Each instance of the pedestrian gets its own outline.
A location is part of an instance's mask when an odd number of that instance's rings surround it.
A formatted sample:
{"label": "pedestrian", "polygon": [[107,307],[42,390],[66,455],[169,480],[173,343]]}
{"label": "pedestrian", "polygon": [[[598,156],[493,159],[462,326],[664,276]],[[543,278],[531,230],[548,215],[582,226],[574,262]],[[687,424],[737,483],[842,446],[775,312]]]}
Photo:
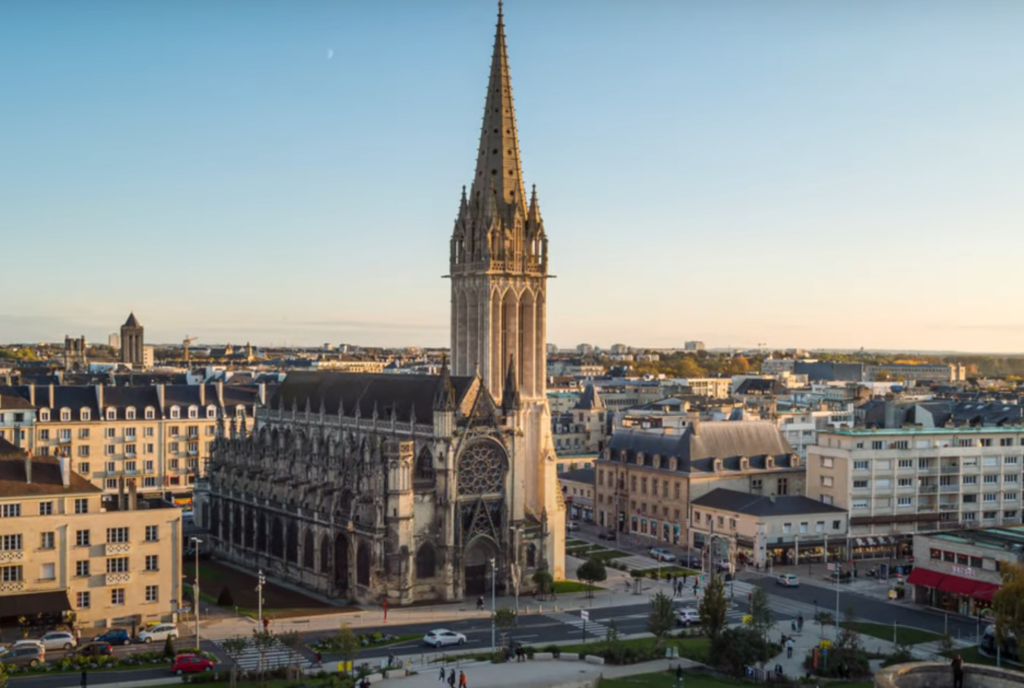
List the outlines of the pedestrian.
{"label": "pedestrian", "polygon": [[676,666],[675,679],[676,686],[682,686],[684,676],[681,664]]}
{"label": "pedestrian", "polygon": [[477,602],[477,607],[478,611],[482,611],[484,608],[484,600],[483,596],[479,596]]}
{"label": "pedestrian", "polygon": [[793,655],[794,643],[792,638],[788,638],[786,642],[787,658],[792,658]]}
{"label": "pedestrian", "polygon": [[953,688],[963,688],[964,682],[963,683],[964,673],[962,655],[958,654],[952,660],[951,665],[953,673]]}
{"label": "pedestrian", "polygon": [[448,683],[451,688],[455,688],[456,682],[456,676],[454,668],[452,668],[448,677]]}
{"label": "pedestrian", "polygon": [[682,586],[685,586],[687,581],[688,575],[689,574],[684,573],[682,576]]}
{"label": "pedestrian", "polygon": [[81,673],[81,688],[87,688],[87,672],[88,671],[84,670]]}
{"label": "pedestrian", "polygon": [[459,688],[467,688],[467,682],[465,673],[462,671],[460,671],[459,682]]}
{"label": "pedestrian", "polygon": [[797,626],[798,632],[802,633],[802,631],[804,624],[804,618],[801,613],[797,619]]}
{"label": "pedestrian", "polygon": [[445,680],[446,676],[446,672],[443,666],[441,668],[440,666],[439,677],[439,681],[443,683]]}

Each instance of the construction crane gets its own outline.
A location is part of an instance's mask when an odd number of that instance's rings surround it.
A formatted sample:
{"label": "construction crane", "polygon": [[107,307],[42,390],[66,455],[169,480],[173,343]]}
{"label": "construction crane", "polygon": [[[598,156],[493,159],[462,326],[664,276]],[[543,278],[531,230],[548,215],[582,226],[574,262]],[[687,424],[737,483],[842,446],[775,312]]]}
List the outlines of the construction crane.
{"label": "construction crane", "polygon": [[190,337],[186,336],[183,341],[184,356],[186,363],[190,361],[190,352],[189,347],[190,343],[196,341],[197,337]]}

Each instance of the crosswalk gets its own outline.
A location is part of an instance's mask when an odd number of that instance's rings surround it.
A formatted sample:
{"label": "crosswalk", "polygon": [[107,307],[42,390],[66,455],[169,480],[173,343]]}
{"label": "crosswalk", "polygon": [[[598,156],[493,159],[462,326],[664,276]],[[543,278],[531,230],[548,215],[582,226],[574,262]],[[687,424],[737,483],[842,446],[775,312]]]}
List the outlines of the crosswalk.
{"label": "crosswalk", "polygon": [[[269,669],[289,665],[307,668],[312,664],[309,660],[284,645],[280,641],[275,639],[274,644],[263,652],[263,669]],[[260,666],[260,650],[248,644],[242,654],[238,657],[233,659],[240,670],[249,671],[258,670]],[[222,650],[225,656],[229,656],[224,649],[221,639],[212,641]]]}
{"label": "crosswalk", "polygon": [[584,621],[578,613],[574,614],[570,613],[551,613],[545,615],[549,618],[571,626],[582,631],[585,624],[585,629],[588,634],[592,634],[596,637],[604,637],[608,631],[608,627],[602,623],[597,621]]}

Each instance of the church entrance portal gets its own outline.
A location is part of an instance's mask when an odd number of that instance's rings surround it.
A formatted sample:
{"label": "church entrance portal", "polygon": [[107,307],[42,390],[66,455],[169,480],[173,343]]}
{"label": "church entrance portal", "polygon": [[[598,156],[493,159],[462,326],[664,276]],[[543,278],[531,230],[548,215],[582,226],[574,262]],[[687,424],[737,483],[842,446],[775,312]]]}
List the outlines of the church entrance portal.
{"label": "church entrance portal", "polygon": [[476,597],[488,594],[490,587],[490,559],[496,556],[496,548],[489,539],[480,538],[473,541],[467,549],[464,556],[464,588],[466,597]]}

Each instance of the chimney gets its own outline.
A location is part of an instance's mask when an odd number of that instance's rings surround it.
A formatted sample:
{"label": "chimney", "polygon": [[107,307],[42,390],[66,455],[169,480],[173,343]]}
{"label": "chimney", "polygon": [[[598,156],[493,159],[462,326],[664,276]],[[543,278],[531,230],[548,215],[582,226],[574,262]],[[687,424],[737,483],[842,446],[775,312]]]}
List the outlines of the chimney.
{"label": "chimney", "polygon": [[35,385],[30,383],[29,388],[29,402],[32,406],[36,406],[35,395]]}
{"label": "chimney", "polygon": [[700,417],[699,412],[691,415],[690,423],[692,428],[691,432],[693,436],[699,436],[700,424]]}
{"label": "chimney", "polygon": [[118,479],[118,510],[125,510],[125,480],[123,476]]}
{"label": "chimney", "polygon": [[60,469],[63,487],[67,488],[70,487],[70,457],[66,456],[60,456],[58,460]]}
{"label": "chimney", "polygon": [[200,407],[206,407],[206,385],[205,381],[198,384],[199,390],[199,403]]}
{"label": "chimney", "polygon": [[104,388],[102,384],[97,384],[99,385],[95,385],[96,396],[100,418],[103,418],[104,410]]}
{"label": "chimney", "polygon": [[52,409],[55,405],[54,384],[50,382],[49,387],[49,403]]}
{"label": "chimney", "polygon": [[223,408],[224,404],[223,384],[223,380],[219,380],[215,383],[215,387],[217,396],[217,406]]}
{"label": "chimney", "polygon": [[771,504],[775,504],[776,502],[776,497],[775,492],[771,493],[769,497]]}
{"label": "chimney", "polygon": [[163,382],[156,385],[158,401],[159,411],[162,417],[163,416],[165,400],[165,388]]}
{"label": "chimney", "polygon": [[32,482],[32,460],[30,455],[26,454],[25,459],[25,467],[26,483],[31,484]]}
{"label": "chimney", "polygon": [[136,481],[133,479],[129,479],[128,486],[128,501],[127,510],[132,511],[137,510],[137,490]]}
{"label": "chimney", "polygon": [[259,382],[259,391],[258,398],[259,406],[266,406],[267,399],[266,398],[266,382]]}

